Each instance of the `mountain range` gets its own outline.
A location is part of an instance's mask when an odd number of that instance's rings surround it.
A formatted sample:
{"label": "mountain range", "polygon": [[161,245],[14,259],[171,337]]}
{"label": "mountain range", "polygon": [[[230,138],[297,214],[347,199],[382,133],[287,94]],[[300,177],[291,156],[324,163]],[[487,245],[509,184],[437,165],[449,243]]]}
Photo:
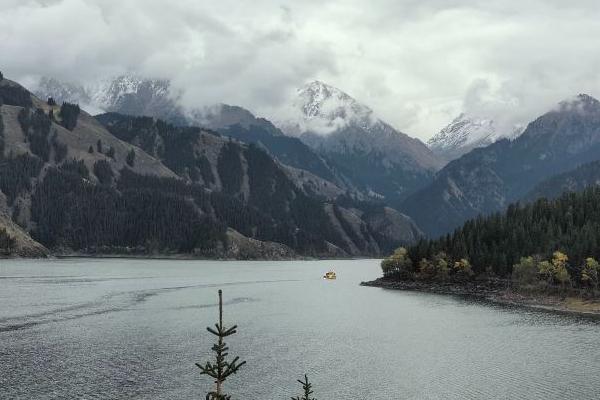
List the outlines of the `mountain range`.
{"label": "mountain range", "polygon": [[557,107],[529,123],[523,134],[513,140],[504,139],[485,147],[476,149],[453,161],[437,173],[432,183],[408,197],[401,208],[414,218],[419,226],[429,235],[434,237],[449,232],[467,220],[477,216],[503,210],[509,203],[520,200],[539,183],[553,176],[573,169],[584,163],[599,159],[600,143],[600,102],[588,95],[581,94],[572,99],[561,102]]}
{"label": "mountain range", "polygon": [[[285,258],[299,256],[337,256],[380,255],[399,244],[417,241],[422,234],[409,218],[384,204],[356,195],[307,170],[284,164],[259,143],[245,143],[206,128],[173,124],[154,117],[130,116],[113,112],[93,117],[74,104],[66,102],[59,106],[55,98],[44,101],[13,81],[4,78],[0,83],[0,144],[0,215],[11,233],[20,228],[18,244],[11,244],[12,250],[35,242],[35,248],[55,253],[184,254],[200,257],[262,258]],[[272,137],[282,136],[271,124],[251,117],[246,127],[238,121],[232,126],[244,129],[260,127]],[[148,105],[135,96],[126,96],[129,100],[114,104],[136,104],[140,113]],[[115,90],[118,99],[127,90]]]}
{"label": "mountain range", "polygon": [[182,107],[168,81],[159,79],[144,79],[133,76],[123,76],[86,86],[60,82],[50,78],[42,78],[34,92],[41,98],[53,97],[58,102],[76,102],[90,109],[140,116],[152,116],[180,126],[203,126],[247,143],[258,143],[283,163],[306,170],[335,184],[345,190],[396,205],[405,197],[431,180],[433,174],[441,165],[436,156],[423,143],[400,132],[374,115],[373,111],[344,92],[320,81],[314,81],[299,89],[297,97],[291,101],[289,117],[275,124],[265,119],[256,117],[249,111],[239,106],[220,104],[207,107],[189,108]]}
{"label": "mountain range", "polygon": [[[129,77],[121,77],[102,87],[126,88],[113,90],[88,88],[84,99],[103,99],[93,104],[103,110],[135,115],[147,115],[164,118],[176,126],[199,125],[244,143],[254,144],[266,152],[307,188],[329,200],[348,196],[358,202],[380,202],[411,217],[428,236],[435,237],[451,231],[470,218],[503,210],[511,201],[528,201],[542,196],[552,197],[564,190],[579,190],[594,182],[597,166],[592,163],[575,170],[583,164],[597,160],[598,118],[598,102],[590,96],[580,95],[561,103],[523,128],[518,124],[508,131],[500,130],[493,119],[463,113],[428,141],[428,146],[400,132],[381,119],[368,107],[341,90],[320,81],[310,82],[299,89],[296,96],[290,103],[290,110],[274,123],[254,115],[242,107],[223,104],[191,110],[182,108],[166,81],[145,82]],[[82,91],[60,89],[59,83],[46,80],[38,90],[38,94],[74,101]],[[152,107],[162,101],[170,102],[168,107]]]}

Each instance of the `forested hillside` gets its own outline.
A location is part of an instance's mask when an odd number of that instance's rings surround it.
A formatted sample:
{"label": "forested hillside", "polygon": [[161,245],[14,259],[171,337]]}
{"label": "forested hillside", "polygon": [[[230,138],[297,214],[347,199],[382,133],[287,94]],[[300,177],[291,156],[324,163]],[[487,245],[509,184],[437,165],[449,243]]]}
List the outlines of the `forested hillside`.
{"label": "forested hillside", "polygon": [[[369,213],[365,212],[361,200],[349,200],[326,199],[315,192],[314,187],[321,185],[336,186],[330,182],[324,182],[315,178],[299,182],[292,180],[285,166],[277,162],[257,145],[247,145],[204,129],[189,127],[179,127],[148,117],[132,117],[111,113],[97,117],[115,136],[139,146],[162,161],[181,176],[210,189],[212,198],[220,200],[213,202],[213,210],[217,217],[229,226],[250,237],[283,243],[308,254],[321,252],[326,254],[332,251],[331,245],[347,254],[377,254],[390,248],[394,242],[414,242],[420,235],[420,231],[404,216],[379,204],[368,202]],[[397,229],[390,229],[381,219],[389,221],[395,219],[398,224]]]}
{"label": "forested hillside", "polygon": [[515,204],[509,206],[506,212],[478,218],[467,222],[453,233],[436,240],[422,240],[416,245],[408,248],[406,253],[402,256],[402,266],[395,271],[403,270],[404,278],[427,276],[431,279],[445,279],[452,274],[467,279],[471,279],[478,275],[510,277],[513,272],[513,266],[522,262],[521,258],[531,256],[539,260],[552,258],[556,250],[567,256],[567,261],[561,261],[568,276],[568,280],[574,285],[585,285],[586,278],[582,275],[591,259],[600,259],[600,188],[592,187],[578,193],[566,193],[554,200],[541,199],[533,203],[523,205]]}

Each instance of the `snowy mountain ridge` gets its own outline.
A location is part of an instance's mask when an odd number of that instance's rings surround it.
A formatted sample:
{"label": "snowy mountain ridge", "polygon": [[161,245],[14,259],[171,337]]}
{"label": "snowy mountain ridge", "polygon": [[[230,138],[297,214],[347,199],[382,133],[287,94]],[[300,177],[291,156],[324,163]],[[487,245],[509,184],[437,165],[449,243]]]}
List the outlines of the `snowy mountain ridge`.
{"label": "snowy mountain ridge", "polygon": [[306,84],[297,90],[297,95],[291,105],[291,112],[289,118],[279,123],[286,134],[297,136],[307,132],[318,134],[329,134],[353,124],[364,129],[370,129],[376,124],[381,122],[369,107],[360,103],[342,90],[317,80]]}
{"label": "snowy mountain ridge", "polygon": [[525,127],[520,124],[515,125],[509,130],[499,128],[493,119],[472,116],[465,113],[462,113],[438,133],[428,140],[427,144],[434,153],[442,157],[447,161],[460,157],[475,148],[484,147],[504,138],[513,139],[521,134]]}

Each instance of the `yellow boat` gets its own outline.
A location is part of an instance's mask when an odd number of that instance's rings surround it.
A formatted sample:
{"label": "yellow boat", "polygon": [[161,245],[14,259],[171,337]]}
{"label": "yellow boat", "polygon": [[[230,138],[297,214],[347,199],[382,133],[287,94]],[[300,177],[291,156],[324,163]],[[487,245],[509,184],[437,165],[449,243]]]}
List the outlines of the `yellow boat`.
{"label": "yellow boat", "polygon": [[331,280],[335,280],[337,277],[336,278],[336,273],[332,271],[330,271],[326,273],[325,274],[323,277],[325,279]]}

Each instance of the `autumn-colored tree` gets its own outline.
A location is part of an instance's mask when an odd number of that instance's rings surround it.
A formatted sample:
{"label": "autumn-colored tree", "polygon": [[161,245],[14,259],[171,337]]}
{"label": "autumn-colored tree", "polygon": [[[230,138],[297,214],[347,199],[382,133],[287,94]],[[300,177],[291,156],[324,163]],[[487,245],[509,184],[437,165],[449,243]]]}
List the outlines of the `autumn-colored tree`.
{"label": "autumn-colored tree", "polygon": [[467,259],[463,258],[454,263],[454,271],[456,275],[457,278],[463,280],[470,279],[474,274],[470,263]]}
{"label": "autumn-colored tree", "polygon": [[391,256],[385,259],[381,262],[381,266],[384,276],[384,277],[397,276],[405,276],[411,273],[412,264],[412,260],[408,256],[408,251],[403,247],[399,247]]}
{"label": "autumn-colored tree", "polygon": [[223,389],[223,384],[230,375],[237,373],[240,368],[247,362],[245,361],[239,362],[239,357],[235,357],[232,361],[227,361],[228,351],[229,349],[224,341],[225,337],[232,335],[236,333],[237,325],[235,325],[230,328],[226,328],[223,323],[222,290],[218,290],[219,300],[219,323],[214,325],[216,329],[207,326],[207,329],[210,333],[218,337],[217,343],[213,345],[212,350],[215,354],[215,363],[207,361],[205,365],[198,363],[195,364],[201,370],[201,374],[207,375],[213,378],[215,383],[215,389],[206,395],[206,400],[230,400],[232,396],[224,394]]}
{"label": "autumn-colored tree", "polygon": [[553,252],[552,264],[554,269],[553,274],[554,280],[564,288],[567,283],[570,283],[570,275],[567,268],[568,264],[568,256],[560,251]]}
{"label": "autumn-colored tree", "polygon": [[547,285],[551,285],[553,283],[554,269],[552,263],[546,260],[544,260],[538,263],[538,274],[541,280],[545,281]]}

